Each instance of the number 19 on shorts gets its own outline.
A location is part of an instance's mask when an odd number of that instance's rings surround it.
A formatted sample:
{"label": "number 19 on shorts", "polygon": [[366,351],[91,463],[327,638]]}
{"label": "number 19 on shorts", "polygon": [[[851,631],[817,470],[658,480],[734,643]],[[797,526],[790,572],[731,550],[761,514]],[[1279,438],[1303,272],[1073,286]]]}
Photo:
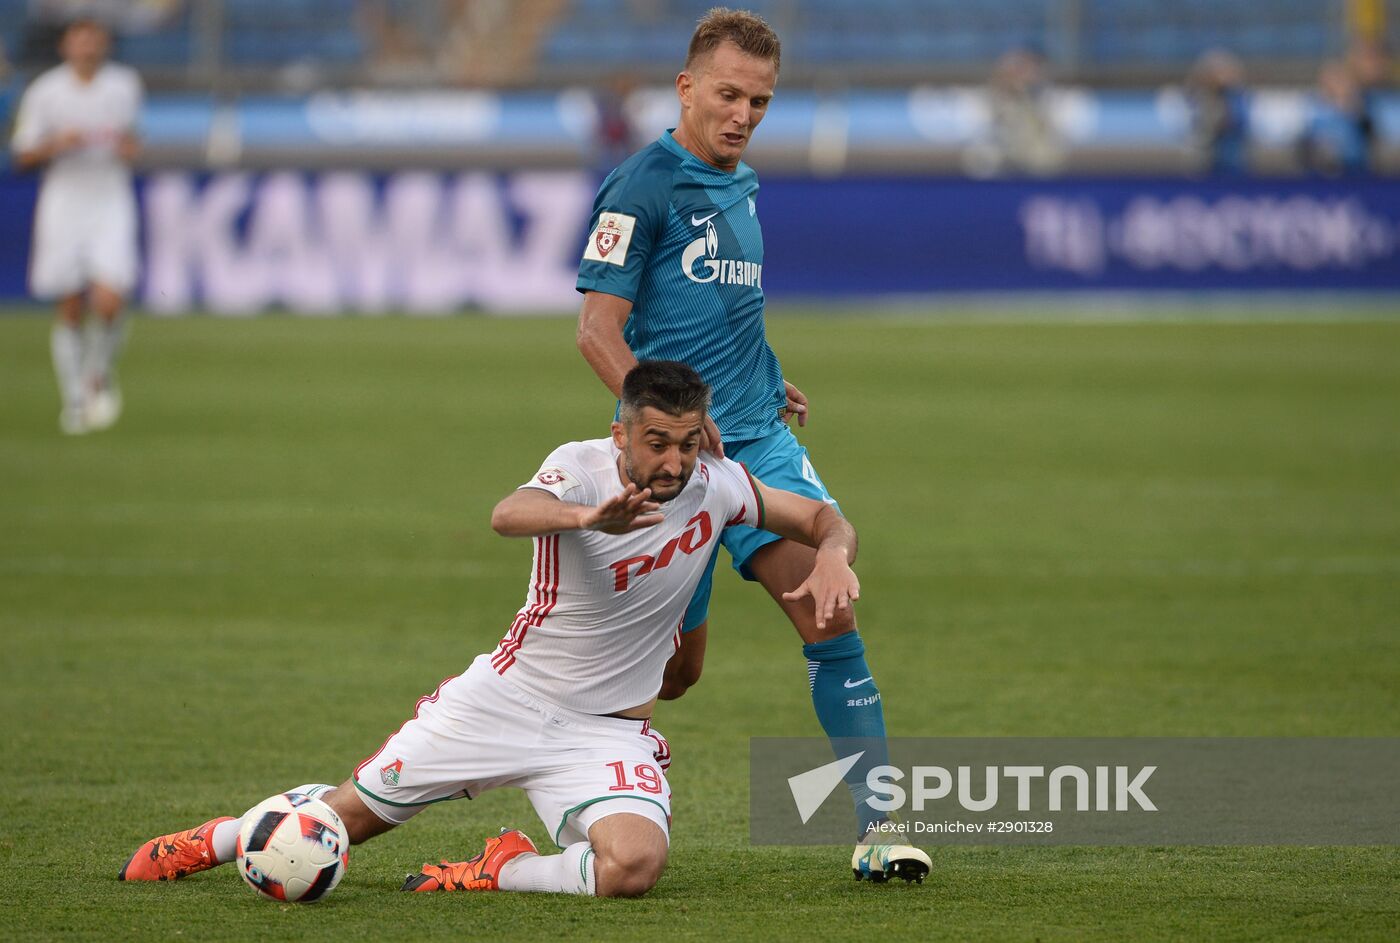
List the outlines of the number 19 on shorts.
{"label": "number 19 on shorts", "polygon": [[655,767],[644,763],[634,764],[630,778],[625,761],[616,761],[604,764],[614,772],[616,783],[608,788],[614,792],[631,792],[639,789],[643,792],[659,795],[663,790],[661,775]]}

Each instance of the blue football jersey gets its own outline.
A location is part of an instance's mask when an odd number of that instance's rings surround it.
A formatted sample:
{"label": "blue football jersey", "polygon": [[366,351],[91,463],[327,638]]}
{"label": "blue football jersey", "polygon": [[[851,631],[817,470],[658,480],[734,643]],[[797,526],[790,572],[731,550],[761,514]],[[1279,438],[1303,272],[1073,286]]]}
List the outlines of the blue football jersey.
{"label": "blue football jersey", "polygon": [[677,360],[691,365],[713,389],[711,414],[726,441],[751,441],[773,431],[786,400],[779,362],[766,340],[762,281],[763,245],[755,198],[759,187],[755,172],[742,162],[732,174],[711,166],[681,147],[668,130],[653,144],[633,155],[606,178],[597,196],[577,284],[579,292],[600,291],[633,301],[623,338],[638,358]]}

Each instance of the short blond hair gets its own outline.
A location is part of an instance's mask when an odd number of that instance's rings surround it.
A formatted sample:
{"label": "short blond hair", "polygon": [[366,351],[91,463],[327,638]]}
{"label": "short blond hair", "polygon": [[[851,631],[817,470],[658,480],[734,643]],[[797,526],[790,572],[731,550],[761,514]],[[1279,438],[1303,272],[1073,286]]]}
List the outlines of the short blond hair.
{"label": "short blond hair", "polygon": [[685,69],[690,70],[696,61],[710,54],[724,42],[731,42],[747,55],[772,61],[776,72],[780,67],[781,44],[777,35],[764,19],[752,12],[715,6],[699,20],[688,47]]}

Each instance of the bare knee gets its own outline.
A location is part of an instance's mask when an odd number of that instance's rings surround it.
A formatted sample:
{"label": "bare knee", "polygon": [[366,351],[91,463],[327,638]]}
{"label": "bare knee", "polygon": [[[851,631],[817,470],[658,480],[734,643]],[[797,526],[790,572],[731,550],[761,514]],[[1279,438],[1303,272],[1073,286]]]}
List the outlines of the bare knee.
{"label": "bare knee", "polygon": [[810,620],[794,621],[794,625],[806,643],[812,643],[826,641],[854,631],[857,627],[853,606],[848,605],[847,609],[837,609],[832,617],[826,620],[825,625],[820,628],[816,627],[814,613]]}
{"label": "bare knee", "polygon": [[641,814],[621,813],[607,816],[593,823],[587,832],[595,854],[594,871],[597,897],[636,897],[647,893],[658,881],[665,868],[668,851],[666,833],[658,823]]}
{"label": "bare knee", "polygon": [[101,285],[95,285],[92,290],[91,295],[92,307],[99,317],[110,323],[116,320],[120,313],[124,304],[124,298],[120,293]]}
{"label": "bare knee", "polygon": [[786,600],[782,594],[794,590],[804,582],[810,574],[815,561],[815,550],[791,540],[785,539],[770,543],[759,549],[748,561],[749,569],[787,615],[804,643],[819,643],[847,633],[856,628],[856,620],[853,607],[838,608],[822,627],[817,626],[814,602],[809,598]]}
{"label": "bare knee", "polygon": [[664,844],[660,849],[653,847],[631,847],[610,850],[606,855],[599,853],[595,865],[595,877],[598,896],[613,897],[636,897],[644,895],[654,887],[664,871],[667,858]]}
{"label": "bare knee", "polygon": [[70,328],[79,328],[82,324],[85,312],[85,298],[81,293],[60,298],[56,307],[56,316],[59,323]]}

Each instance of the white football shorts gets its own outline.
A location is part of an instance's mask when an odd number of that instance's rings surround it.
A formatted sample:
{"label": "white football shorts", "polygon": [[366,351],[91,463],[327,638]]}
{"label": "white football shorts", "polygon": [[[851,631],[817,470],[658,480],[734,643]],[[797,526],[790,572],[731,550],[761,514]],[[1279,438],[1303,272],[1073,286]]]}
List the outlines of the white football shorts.
{"label": "white football shorts", "polygon": [[103,199],[78,202],[71,198],[52,199],[42,195],[36,212],[30,269],[30,290],[37,298],[50,299],[79,293],[96,283],[123,295],[128,295],[136,283],[138,268],[137,221],[134,201],[128,191],[106,195]]}
{"label": "white football shorts", "polygon": [[433,693],[419,700],[414,715],[371,756],[356,767],[352,778],[365,804],[385,821],[401,824],[431,804],[451,799],[472,798],[491,789],[510,787],[523,789],[552,839],[561,847],[586,839],[589,825],[618,811],[641,814],[656,822],[669,837],[671,792],[665,773],[670,761],[669,744],[644,721],[586,714],[554,705],[525,694],[491,668],[489,655],[480,655],[463,674],[444,681]]}

